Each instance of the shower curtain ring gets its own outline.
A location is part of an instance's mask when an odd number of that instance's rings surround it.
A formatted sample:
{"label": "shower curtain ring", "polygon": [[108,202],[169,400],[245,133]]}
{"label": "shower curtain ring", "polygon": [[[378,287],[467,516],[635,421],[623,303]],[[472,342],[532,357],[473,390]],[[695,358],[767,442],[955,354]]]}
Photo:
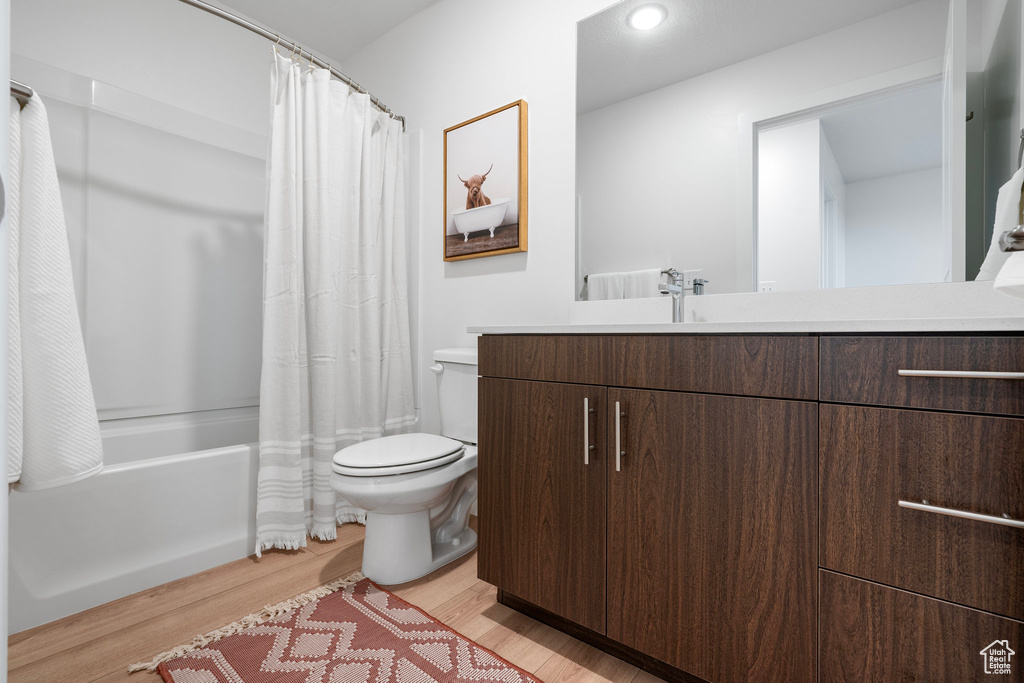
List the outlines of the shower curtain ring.
{"label": "shower curtain ring", "polygon": [[277,40],[274,46],[275,53],[279,55],[280,55],[280,53],[278,49],[278,47],[281,41],[281,38],[279,34],[274,34],[277,36]]}

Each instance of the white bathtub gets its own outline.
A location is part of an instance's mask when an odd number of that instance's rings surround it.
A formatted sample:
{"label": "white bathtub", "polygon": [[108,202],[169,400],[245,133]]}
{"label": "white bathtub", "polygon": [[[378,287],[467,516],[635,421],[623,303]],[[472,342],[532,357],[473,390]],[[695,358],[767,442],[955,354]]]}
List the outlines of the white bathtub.
{"label": "white bathtub", "polygon": [[490,235],[493,239],[495,228],[502,224],[511,198],[497,198],[491,204],[473,208],[456,210],[451,213],[457,231],[463,234],[466,242],[470,233],[486,229],[490,231]]}
{"label": "white bathtub", "polygon": [[29,493],[14,491],[9,496],[9,629],[12,634],[172,580],[180,578],[253,554],[255,544],[255,497],[259,446],[248,444],[120,463],[106,467],[100,474],[75,484]]}

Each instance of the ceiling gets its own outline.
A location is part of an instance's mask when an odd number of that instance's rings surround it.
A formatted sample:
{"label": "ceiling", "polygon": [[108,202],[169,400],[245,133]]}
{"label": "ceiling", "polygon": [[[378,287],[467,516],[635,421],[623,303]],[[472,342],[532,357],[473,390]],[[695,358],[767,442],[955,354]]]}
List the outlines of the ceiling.
{"label": "ceiling", "polygon": [[288,39],[295,41],[330,61],[340,62],[426,8],[434,4],[439,0],[289,0],[285,2],[278,0],[214,0],[210,3],[240,15]]}
{"label": "ceiling", "polygon": [[942,160],[942,83],[937,81],[926,85],[841,106],[820,115],[821,124],[845,182],[849,183],[940,167]]}
{"label": "ceiling", "polygon": [[913,3],[915,0],[778,0],[752,2],[748,0],[654,0],[667,9],[667,19],[663,24],[648,32],[636,31],[627,25],[626,19],[631,10],[652,0],[624,0],[578,24],[577,114],[581,114],[778,49]]}

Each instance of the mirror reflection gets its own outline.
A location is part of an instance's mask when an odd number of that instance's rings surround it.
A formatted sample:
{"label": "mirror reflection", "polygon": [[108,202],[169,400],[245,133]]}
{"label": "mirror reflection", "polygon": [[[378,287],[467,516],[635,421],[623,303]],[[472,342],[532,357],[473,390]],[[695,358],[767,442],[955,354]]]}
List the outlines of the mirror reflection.
{"label": "mirror reflection", "polygon": [[[867,0],[856,3],[832,0],[783,0],[767,4],[734,0],[658,0],[664,19],[655,27],[641,31],[630,26],[630,15],[649,2],[625,0],[579,23],[577,97],[577,277],[581,298],[621,297],[604,275],[674,268],[706,281],[705,293],[796,290],[834,287],[972,280],[977,276],[990,243],[996,191],[1017,169],[1020,117],[1021,0]],[[601,284],[595,297],[583,278],[594,273]],[[656,289],[626,296],[659,296]]]}

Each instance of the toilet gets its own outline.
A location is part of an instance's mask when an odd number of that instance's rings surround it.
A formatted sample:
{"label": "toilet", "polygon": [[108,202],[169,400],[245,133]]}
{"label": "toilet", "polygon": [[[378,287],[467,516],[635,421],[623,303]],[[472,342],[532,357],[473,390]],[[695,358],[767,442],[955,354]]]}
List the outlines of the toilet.
{"label": "toilet", "polygon": [[434,351],[431,369],[436,376],[441,435],[419,433],[393,435],[367,441],[339,450],[333,459],[331,487],[353,505],[367,511],[362,573],[375,582],[387,585],[399,584],[419,578],[472,551],[477,545],[477,534],[467,526],[470,509],[477,497],[477,349],[455,348]]}

